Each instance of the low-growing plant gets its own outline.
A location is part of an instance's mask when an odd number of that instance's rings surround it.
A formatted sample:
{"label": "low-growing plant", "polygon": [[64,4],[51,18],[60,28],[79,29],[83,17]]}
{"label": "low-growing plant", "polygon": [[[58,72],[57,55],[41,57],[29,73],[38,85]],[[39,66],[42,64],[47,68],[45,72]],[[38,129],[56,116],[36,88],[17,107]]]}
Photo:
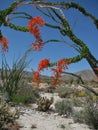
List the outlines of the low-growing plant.
{"label": "low-growing plant", "polygon": [[93,95],[89,93],[88,92],[88,96],[86,98],[86,104],[84,108],[84,110],[80,111],[78,111],[74,112],[73,117],[74,121],[77,122],[84,123],[88,124],[88,125],[93,127],[94,130],[98,130],[98,100],[95,101],[93,98]]}
{"label": "low-growing plant", "polygon": [[75,109],[73,112],[73,119],[76,124],[77,122],[80,123],[85,123],[86,121],[86,114],[84,110],[77,111]]}
{"label": "low-growing plant", "polygon": [[86,92],[84,91],[79,91],[78,96],[79,97],[83,97],[87,96]]}
{"label": "low-growing plant", "polygon": [[61,98],[66,98],[70,97],[73,92],[72,88],[64,86],[62,87],[60,87],[56,88],[55,93],[56,91]]}
{"label": "low-growing plant", "polygon": [[28,85],[29,84],[26,84],[21,87],[20,88],[17,93],[18,94],[13,95],[12,101],[17,104],[21,103],[26,104],[35,103],[40,96],[38,89],[34,88],[33,87]]}
{"label": "low-growing plant", "polygon": [[83,106],[83,105],[82,101],[78,98],[77,97],[73,97],[71,98],[74,106],[79,107]]}
{"label": "low-growing plant", "polygon": [[30,102],[30,96],[25,95],[21,95],[15,94],[17,95],[13,95],[13,100],[12,101],[17,104],[21,103],[26,104],[28,102]]}
{"label": "low-growing plant", "polygon": [[45,90],[43,91],[50,93],[54,93],[56,88],[53,86],[52,86],[45,88]]}
{"label": "low-growing plant", "polygon": [[73,111],[73,105],[71,101],[72,100],[66,99],[62,100],[64,101],[59,101],[55,103],[55,108],[56,112],[60,114],[61,115],[66,115],[66,117],[70,117],[68,116],[72,115]]}
{"label": "low-growing plant", "polygon": [[19,130],[19,128],[16,124],[16,119],[20,118],[19,117],[19,112],[16,108],[15,111],[16,112],[11,112],[10,107],[8,105],[4,104],[0,104],[0,130],[11,130],[9,129],[8,128],[9,124],[11,125],[9,126],[14,126],[14,124],[17,128],[17,130]]}
{"label": "low-growing plant", "polygon": [[92,127],[96,130],[98,130],[98,100],[94,100],[93,97],[93,95],[89,93],[88,97],[87,98],[87,107],[86,105],[85,110],[87,113],[87,124],[90,124],[92,126],[94,126]]}
{"label": "low-growing plant", "polygon": [[98,100],[98,96],[94,95],[93,98],[94,101]]}
{"label": "low-growing plant", "polygon": [[53,101],[53,97],[50,98],[52,99],[48,99],[47,97],[40,97],[37,102],[39,112],[40,111],[41,111],[45,112],[49,110],[51,105],[52,105]]}
{"label": "low-growing plant", "polygon": [[65,129],[66,127],[63,123],[62,125],[61,123],[60,128]]}

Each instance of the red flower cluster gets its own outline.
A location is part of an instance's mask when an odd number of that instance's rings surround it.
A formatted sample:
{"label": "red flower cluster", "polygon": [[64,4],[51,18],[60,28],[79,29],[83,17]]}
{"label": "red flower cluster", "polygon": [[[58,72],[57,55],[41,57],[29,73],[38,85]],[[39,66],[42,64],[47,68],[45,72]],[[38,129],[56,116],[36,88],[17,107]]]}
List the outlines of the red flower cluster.
{"label": "red flower cluster", "polygon": [[40,73],[38,71],[34,71],[36,72],[33,72],[33,79],[37,86],[39,86],[40,80]]}
{"label": "red flower cluster", "polygon": [[57,66],[56,68],[52,68],[51,71],[53,71],[54,74],[52,78],[54,79],[52,79],[53,85],[55,85],[56,86],[58,81],[61,77],[64,70],[68,69],[67,65],[70,63],[71,63],[71,58],[70,60],[62,59],[58,61]]}
{"label": "red flower cluster", "polygon": [[33,73],[33,80],[37,85],[38,86],[39,86],[40,80],[40,71],[41,71],[45,68],[49,67],[50,63],[50,60],[48,59],[44,59],[40,61],[38,65],[38,70]]}
{"label": "red flower cluster", "polygon": [[44,59],[40,61],[38,65],[38,71],[40,71],[44,69],[45,68],[49,67],[50,63],[50,60],[48,59]]}
{"label": "red flower cluster", "polygon": [[[53,73],[54,74],[52,78],[52,82],[54,86],[56,86],[58,82],[58,80],[59,82],[63,72],[64,71],[69,67],[67,67],[69,63],[70,64],[72,60],[73,59],[62,59],[58,61],[57,66],[56,68],[52,68],[51,70]],[[41,72],[44,68],[48,68],[50,65],[50,60],[48,59],[44,59],[40,61],[38,65],[38,69],[35,73],[34,71],[34,82],[36,82],[39,87],[40,79],[40,70]]]}
{"label": "red flower cluster", "polygon": [[36,16],[38,17],[35,17],[31,19],[30,20],[29,24],[28,25],[28,30],[29,30],[31,34],[33,34],[36,39],[36,40],[33,44],[32,42],[32,46],[34,47],[34,50],[39,50],[43,47],[43,43],[42,39],[40,35],[40,30],[38,26],[38,25],[43,26],[44,25],[44,21],[40,16]]}
{"label": "red flower cluster", "polygon": [[7,51],[8,49],[8,40],[4,37],[3,36],[0,40],[0,42],[2,45],[2,49],[3,51]]}
{"label": "red flower cluster", "polygon": [[42,49],[43,45],[43,43],[32,43],[32,45],[34,49],[34,50],[38,51]]}
{"label": "red flower cluster", "polygon": [[38,24],[41,26],[45,25],[44,24],[44,20],[39,16],[35,17],[31,19],[30,20],[28,27],[28,28],[32,34],[32,30],[33,30],[35,25]]}

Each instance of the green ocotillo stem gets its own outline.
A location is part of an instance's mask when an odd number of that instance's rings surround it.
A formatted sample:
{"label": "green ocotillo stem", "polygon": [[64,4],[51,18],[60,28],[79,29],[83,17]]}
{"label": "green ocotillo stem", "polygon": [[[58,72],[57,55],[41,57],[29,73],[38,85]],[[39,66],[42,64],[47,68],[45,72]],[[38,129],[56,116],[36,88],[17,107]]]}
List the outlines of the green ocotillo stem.
{"label": "green ocotillo stem", "polygon": [[17,31],[28,32],[29,31],[27,26],[22,26],[24,27],[20,26],[16,26],[15,24],[10,23],[6,23],[6,26],[8,26],[13,29]]}
{"label": "green ocotillo stem", "polygon": [[[83,59],[81,58],[86,58],[86,59],[95,73],[98,77],[98,71],[95,71],[94,68],[98,66],[98,62],[94,56],[93,56],[84,42],[77,37],[75,35],[72,31],[69,25],[69,24],[66,19],[62,18],[62,16],[61,16],[54,10],[52,10],[58,18],[62,21],[63,25],[63,30],[65,30],[66,34],[71,40],[82,48],[82,51],[80,53],[82,54],[74,58],[72,58],[73,60],[73,62],[78,62],[76,61]],[[59,27],[58,29],[60,30]],[[54,26],[53,27],[54,29]]]}
{"label": "green ocotillo stem", "polygon": [[2,33],[0,29],[0,40],[2,37]]}
{"label": "green ocotillo stem", "polygon": [[10,7],[6,8],[8,9],[0,10],[0,26],[4,23],[7,15],[11,14],[16,7],[18,3],[19,2],[15,2],[11,4]]}
{"label": "green ocotillo stem", "polygon": [[91,53],[85,43],[75,36],[70,28],[69,23],[68,25],[67,19],[66,21],[65,19],[61,21],[63,22],[66,32],[66,34],[73,42],[82,47],[82,53],[84,53],[84,58],[86,58],[86,59],[95,73],[97,76],[98,78],[98,71],[93,68],[97,68],[98,66],[98,61],[96,59]]}

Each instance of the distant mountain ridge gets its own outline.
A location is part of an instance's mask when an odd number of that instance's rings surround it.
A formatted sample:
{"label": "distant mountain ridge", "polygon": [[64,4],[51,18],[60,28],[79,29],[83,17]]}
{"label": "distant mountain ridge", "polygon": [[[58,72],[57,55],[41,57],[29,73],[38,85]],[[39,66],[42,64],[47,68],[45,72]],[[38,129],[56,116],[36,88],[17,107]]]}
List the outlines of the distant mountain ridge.
{"label": "distant mountain ridge", "polygon": [[91,80],[89,81],[93,80],[96,80],[97,78],[97,77],[93,71],[91,70],[85,70],[78,72],[75,74],[82,76],[80,77],[84,80]]}
{"label": "distant mountain ridge", "polygon": [[[96,76],[92,70],[84,70],[74,73],[75,74],[81,77],[83,80],[88,81],[96,81],[97,77]],[[76,80],[78,79],[74,76],[67,74],[66,74],[61,78],[64,80]],[[33,74],[34,73],[25,71],[23,74],[23,77],[28,78],[32,78]],[[51,79],[51,77],[50,76],[42,75],[41,74],[41,78],[44,79]]]}
{"label": "distant mountain ridge", "polygon": [[[74,73],[75,74],[81,77],[83,79],[81,80],[90,81],[96,81],[97,77],[96,76],[92,70],[84,70]],[[63,77],[63,81],[64,79],[67,80],[74,80],[78,79],[74,76],[67,74],[66,73]]]}

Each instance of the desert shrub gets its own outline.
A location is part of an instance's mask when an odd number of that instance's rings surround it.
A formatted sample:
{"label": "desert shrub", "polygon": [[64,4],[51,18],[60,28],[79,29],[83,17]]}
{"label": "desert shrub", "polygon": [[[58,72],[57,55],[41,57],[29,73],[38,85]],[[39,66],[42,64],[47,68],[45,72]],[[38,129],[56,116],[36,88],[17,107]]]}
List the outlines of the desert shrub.
{"label": "desert shrub", "polygon": [[73,97],[78,97],[79,91],[77,88],[73,90],[72,98]]}
{"label": "desert shrub", "polygon": [[73,112],[73,105],[71,101],[72,100],[66,99],[62,100],[64,101],[59,101],[56,103],[55,104],[55,108],[56,112],[60,114],[61,115],[66,115],[67,117],[71,115]]}
{"label": "desert shrub", "polygon": [[[16,119],[19,118],[19,112],[16,108],[14,112],[11,112],[10,108],[11,109],[8,105],[4,104],[0,104],[0,130],[11,130],[9,129],[8,128],[10,123],[10,127],[13,126],[15,126],[16,124]],[[19,130],[18,127],[19,126],[17,126],[17,130]]]}
{"label": "desert shrub", "polygon": [[44,91],[48,93],[54,93],[56,88],[53,86],[51,86],[44,89]]}
{"label": "desert shrub", "polygon": [[80,82],[80,79],[76,78],[78,79],[73,80],[73,83],[75,86],[80,84],[81,80]]}
{"label": "desert shrub", "polygon": [[74,110],[73,113],[73,119],[76,124],[76,122],[81,123],[85,123],[86,119],[86,114],[84,110],[78,111]]}
{"label": "desert shrub", "polygon": [[34,88],[33,87],[28,85],[29,84],[26,84],[21,87],[20,88],[16,94],[14,95],[13,96],[12,100],[13,102],[18,104],[21,103],[27,104],[31,103],[35,103],[40,96],[38,89]]}
{"label": "desert shrub", "polygon": [[76,112],[78,111],[74,112],[73,117],[74,121],[77,122],[84,123],[88,124],[88,125],[93,127],[94,130],[98,130],[98,100],[94,101],[96,100],[93,100],[93,95],[89,94],[86,99],[86,101],[87,101],[83,111],[78,112],[80,111]]}
{"label": "desert shrub", "polygon": [[76,97],[72,97],[71,99],[72,101],[74,106],[79,107],[83,106],[83,105],[82,101],[84,100],[80,101],[82,100]]}
{"label": "desert shrub", "polygon": [[98,96],[94,95],[93,98],[94,101],[98,100]]}
{"label": "desert shrub", "polygon": [[86,92],[84,91],[79,91],[78,95],[76,96],[80,97],[84,97],[87,96]]}
{"label": "desert shrub", "polygon": [[93,125],[93,128],[96,130],[98,130],[98,100],[94,100],[93,97],[94,96],[89,93],[88,97],[87,98],[87,107],[86,105],[85,110],[87,113],[87,121],[86,121],[88,125],[89,123],[92,127]]}
{"label": "desert shrub", "polygon": [[63,123],[62,125],[61,123],[60,128],[65,129],[66,127]]}
{"label": "desert shrub", "polygon": [[49,110],[50,106],[53,102],[53,98],[51,96],[51,99],[49,99],[46,97],[40,97],[37,102],[39,112],[40,111],[41,111],[45,112]]}
{"label": "desert shrub", "polygon": [[11,68],[10,65],[8,65],[5,55],[3,55],[2,60],[2,67],[0,72],[1,78],[0,84],[0,88],[3,93],[6,93],[8,99],[9,97],[9,100],[12,100],[13,95],[16,94],[16,93],[20,86],[19,85],[20,82],[22,78],[23,74],[25,68],[27,67],[28,63],[26,60],[27,52],[23,55],[23,57],[18,60],[16,60],[13,64]]}
{"label": "desert shrub", "polygon": [[55,93],[56,91],[61,98],[66,98],[70,97],[73,92],[72,88],[64,86],[62,87],[60,87],[56,88]]}
{"label": "desert shrub", "polygon": [[30,96],[25,95],[21,95],[15,94],[17,95],[13,95],[13,100],[12,101],[17,104],[21,103],[26,104],[28,102],[30,102]]}

